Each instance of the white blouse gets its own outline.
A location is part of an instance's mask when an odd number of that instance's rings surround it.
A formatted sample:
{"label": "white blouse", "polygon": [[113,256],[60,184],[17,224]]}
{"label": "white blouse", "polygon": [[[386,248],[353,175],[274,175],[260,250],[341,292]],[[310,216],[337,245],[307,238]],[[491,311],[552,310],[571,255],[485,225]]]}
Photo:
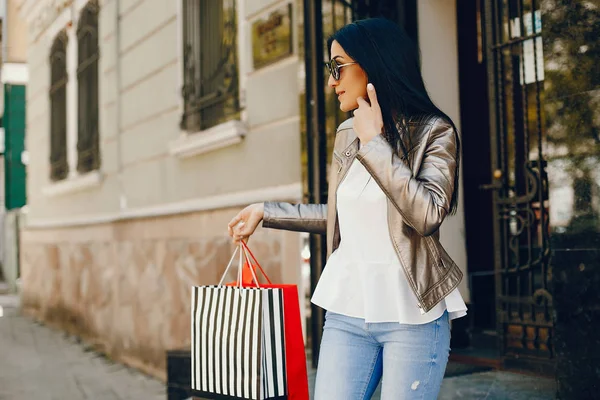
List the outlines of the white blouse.
{"label": "white blouse", "polygon": [[385,194],[361,163],[355,159],[337,191],[337,207],[341,240],[339,247],[333,252],[328,260],[311,300],[315,305],[339,314],[365,319],[366,323],[383,322],[396,322],[404,324],[422,324],[430,322],[440,317],[446,309],[451,320],[466,315],[467,308],[458,290],[454,290],[443,300],[427,313],[422,312],[418,307],[418,302],[409,285],[390,238],[387,219],[387,202]]}

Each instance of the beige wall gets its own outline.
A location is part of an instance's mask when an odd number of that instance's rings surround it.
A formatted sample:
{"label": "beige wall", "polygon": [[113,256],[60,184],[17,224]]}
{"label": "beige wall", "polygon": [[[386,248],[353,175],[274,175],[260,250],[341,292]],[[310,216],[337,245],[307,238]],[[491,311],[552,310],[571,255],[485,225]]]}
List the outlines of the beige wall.
{"label": "beige wall", "polygon": [[[458,44],[456,20],[456,0],[418,0],[418,11],[419,41],[422,59],[422,72],[429,93],[436,105],[453,119],[458,129],[460,130],[459,84],[458,65]],[[460,183],[461,190],[458,209],[455,215],[447,218],[441,229],[441,242],[464,273],[464,277],[459,288],[466,302],[470,302],[470,294],[468,285],[465,230],[462,188],[462,173]]]}
{"label": "beige wall", "polygon": [[24,18],[19,14],[17,0],[7,0],[6,18],[4,19],[3,24],[6,24],[6,33],[7,37],[2,39],[6,41],[6,59],[2,61],[9,63],[23,63],[27,61],[27,26]]}
{"label": "beige wall", "polygon": [[[100,121],[102,157],[102,183],[82,190],[56,194],[49,179],[49,114],[48,89],[49,75],[48,54],[55,34],[71,20],[75,29],[80,1],[73,3],[54,24],[31,42],[28,58],[31,76],[28,91],[28,133],[27,142],[32,161],[28,171],[29,223],[34,225],[59,220],[103,216],[113,218],[141,209],[214,196],[289,185],[300,185],[300,157],[299,110],[297,81],[299,62],[295,55],[259,71],[252,71],[250,53],[250,22],[286,1],[264,2],[258,10],[252,0],[238,0],[240,24],[240,74],[246,107],[243,113],[243,122],[249,131],[241,143],[187,158],[180,158],[169,153],[170,145],[182,136],[179,125],[183,103],[180,94],[182,81],[181,12],[179,1],[150,0],[138,1],[113,0],[102,2],[100,17]],[[70,130],[75,134],[77,121],[73,118]],[[118,5],[121,25],[116,26]],[[291,196],[300,199],[299,188]]]}

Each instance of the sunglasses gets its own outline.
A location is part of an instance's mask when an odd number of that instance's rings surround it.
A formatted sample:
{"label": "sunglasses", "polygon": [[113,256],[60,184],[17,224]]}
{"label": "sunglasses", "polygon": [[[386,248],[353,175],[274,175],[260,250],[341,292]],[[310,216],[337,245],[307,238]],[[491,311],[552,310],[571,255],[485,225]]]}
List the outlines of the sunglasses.
{"label": "sunglasses", "polygon": [[332,61],[326,62],[324,63],[326,68],[334,79],[334,80],[338,81],[340,78],[340,69],[343,67],[355,64],[357,64],[356,62],[352,62],[339,65],[335,60],[330,60]]}

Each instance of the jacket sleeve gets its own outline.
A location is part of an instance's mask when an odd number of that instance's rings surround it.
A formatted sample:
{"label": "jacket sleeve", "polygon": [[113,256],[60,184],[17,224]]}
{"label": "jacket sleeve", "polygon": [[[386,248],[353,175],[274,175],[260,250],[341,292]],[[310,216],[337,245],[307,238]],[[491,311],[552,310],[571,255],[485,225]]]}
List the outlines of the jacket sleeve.
{"label": "jacket sleeve", "polygon": [[327,204],[292,204],[284,202],[265,202],[264,206],[263,227],[277,229],[322,234],[326,234],[327,230]]}
{"label": "jacket sleeve", "polygon": [[436,232],[449,211],[452,196],[454,189],[454,179],[456,172],[457,148],[456,137],[453,127],[439,118],[430,128],[429,136],[421,165],[418,174],[414,177],[412,171],[400,158],[381,134],[375,137],[359,150],[357,157],[377,182],[403,218],[405,222],[415,230],[420,236],[427,236]]}

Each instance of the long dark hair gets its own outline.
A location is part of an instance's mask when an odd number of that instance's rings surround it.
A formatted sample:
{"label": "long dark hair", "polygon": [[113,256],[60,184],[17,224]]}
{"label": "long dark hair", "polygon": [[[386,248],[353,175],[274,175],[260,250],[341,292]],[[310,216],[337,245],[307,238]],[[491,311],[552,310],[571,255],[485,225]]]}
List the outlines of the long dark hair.
{"label": "long dark hair", "polygon": [[384,122],[384,136],[393,148],[397,150],[401,149],[405,157],[408,158],[407,145],[403,138],[411,145],[411,140],[408,121],[414,118],[436,116],[443,118],[453,127],[456,137],[456,169],[454,187],[450,205],[450,214],[454,214],[457,209],[460,155],[460,142],[457,130],[452,120],[433,103],[428,94],[421,74],[420,55],[417,45],[400,26],[389,20],[382,18],[372,18],[353,22],[343,27],[330,37],[327,44],[330,52],[332,41],[337,41],[349,56],[361,66],[366,73],[369,80],[375,87]]}

